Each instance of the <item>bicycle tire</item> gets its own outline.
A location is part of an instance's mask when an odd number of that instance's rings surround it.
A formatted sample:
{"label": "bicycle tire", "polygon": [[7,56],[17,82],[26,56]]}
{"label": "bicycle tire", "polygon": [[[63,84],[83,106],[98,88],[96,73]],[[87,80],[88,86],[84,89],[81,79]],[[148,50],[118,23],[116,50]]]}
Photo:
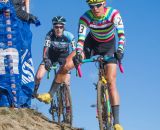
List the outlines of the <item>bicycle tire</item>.
{"label": "bicycle tire", "polygon": [[54,122],[58,122],[59,118],[59,102],[60,96],[59,95],[59,91],[57,91],[54,96],[54,97],[51,102],[51,106],[49,110],[50,115],[51,113],[52,119]]}
{"label": "bicycle tire", "polygon": [[[72,111],[72,103],[70,90],[68,86],[66,85],[64,85],[62,89],[64,89],[60,92],[63,92],[63,97],[61,98],[63,98],[62,102],[63,100],[63,104],[62,108],[63,106],[63,111],[62,111],[64,123],[67,123],[71,125],[72,127],[72,118],[73,120]],[[68,115],[67,110],[67,101],[68,101],[70,106],[69,117],[67,117],[67,113]],[[68,118],[70,119],[67,119]]]}
{"label": "bicycle tire", "polygon": [[113,130],[113,117],[111,105],[110,100],[109,85],[108,87],[107,83],[105,87],[103,87],[104,102],[103,106],[104,110],[103,108],[105,115],[104,121],[105,127],[105,129],[108,130]]}
{"label": "bicycle tire", "polygon": [[107,114],[108,110],[108,106],[105,104],[107,104],[105,94],[107,88],[103,86],[106,86],[100,81],[98,81],[97,86],[97,108],[98,116],[99,126],[100,130],[112,130],[113,126],[112,128],[112,122],[111,124],[112,120],[112,116],[111,113],[109,117]]}
{"label": "bicycle tire", "polygon": [[[62,116],[63,109],[63,105],[62,94],[63,94],[61,90],[60,89],[58,90],[59,94],[58,107],[58,123],[61,123],[62,121],[61,114]],[[61,86],[60,87],[61,89]]]}
{"label": "bicycle tire", "polygon": [[97,112],[98,116],[99,126],[100,130],[104,130],[103,124],[102,113],[102,85],[101,81],[98,81],[97,86]]}
{"label": "bicycle tire", "polygon": [[[71,96],[69,88],[64,85],[61,85],[63,86],[59,86],[61,87],[59,88],[54,96],[53,101],[52,99],[50,110],[50,114],[52,115],[52,119],[54,122],[61,123],[67,123],[71,125],[72,127],[72,122],[73,118],[72,113],[72,103]],[[66,115],[67,111],[66,102],[66,98],[69,98],[67,100],[69,101],[70,107],[69,122],[67,122],[67,113]],[[66,92],[68,96],[69,97],[66,97]]]}

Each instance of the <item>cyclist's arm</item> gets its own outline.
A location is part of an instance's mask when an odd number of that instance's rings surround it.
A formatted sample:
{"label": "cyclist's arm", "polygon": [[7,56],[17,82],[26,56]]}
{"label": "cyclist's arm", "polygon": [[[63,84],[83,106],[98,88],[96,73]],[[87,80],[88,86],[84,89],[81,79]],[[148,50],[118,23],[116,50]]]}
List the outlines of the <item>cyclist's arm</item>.
{"label": "cyclist's arm", "polygon": [[76,50],[81,52],[83,49],[84,43],[87,33],[88,24],[89,22],[87,18],[86,19],[86,14],[85,14],[81,17],[80,18],[79,23],[78,38],[78,42],[76,46]]}
{"label": "cyclist's arm", "polygon": [[22,9],[23,7],[23,1],[21,0],[12,0],[16,13],[17,17],[22,20],[25,21],[29,21],[29,16],[30,14],[26,12],[26,11]]}
{"label": "cyclist's arm", "polygon": [[72,51],[76,49],[76,44],[75,46],[76,43],[75,39],[72,39],[71,44]]}
{"label": "cyclist's arm", "polygon": [[45,39],[45,42],[43,50],[43,60],[48,59],[49,59],[49,50],[51,43],[51,41],[50,36],[47,35]]}
{"label": "cyclist's arm", "polygon": [[122,20],[122,19],[119,12],[118,12],[116,9],[115,14],[113,18],[113,22],[116,28],[117,33],[119,38],[118,47],[122,49],[124,51],[125,38],[124,27]]}
{"label": "cyclist's arm", "polygon": [[71,32],[70,34],[70,39],[71,49],[72,51],[76,49],[76,44],[75,46],[76,42],[74,36]]}
{"label": "cyclist's arm", "polygon": [[64,31],[64,36],[65,34],[68,39],[69,40],[70,46],[69,50],[72,51],[76,49],[74,48],[76,48],[74,35],[70,32],[66,31]]}

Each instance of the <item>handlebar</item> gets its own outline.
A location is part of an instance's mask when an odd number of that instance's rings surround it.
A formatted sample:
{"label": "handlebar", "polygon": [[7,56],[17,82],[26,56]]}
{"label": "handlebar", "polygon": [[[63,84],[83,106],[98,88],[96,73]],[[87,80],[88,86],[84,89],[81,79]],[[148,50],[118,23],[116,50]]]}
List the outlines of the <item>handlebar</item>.
{"label": "handlebar", "polygon": [[47,79],[51,78],[50,77],[50,71],[53,70],[54,70],[54,71],[56,75],[56,71],[58,67],[57,64],[53,64],[53,65],[47,73]]}
{"label": "handlebar", "polygon": [[[115,57],[111,57],[107,56],[103,57],[100,56],[98,57],[95,58],[95,57],[88,59],[86,59],[82,60],[82,63],[92,62],[96,62],[105,61],[103,62],[111,60]],[[121,73],[124,73],[124,71],[121,61],[118,61],[118,65]],[[80,63],[77,68],[78,73],[79,77],[82,77],[82,73],[80,65]]]}

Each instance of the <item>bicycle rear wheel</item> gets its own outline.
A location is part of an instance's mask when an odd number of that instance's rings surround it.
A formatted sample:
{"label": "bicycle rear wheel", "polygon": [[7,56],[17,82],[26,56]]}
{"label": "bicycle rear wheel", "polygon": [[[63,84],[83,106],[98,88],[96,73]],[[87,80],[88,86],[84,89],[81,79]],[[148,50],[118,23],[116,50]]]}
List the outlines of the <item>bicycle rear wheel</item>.
{"label": "bicycle rear wheel", "polygon": [[66,123],[71,125],[72,127],[72,119],[73,121],[72,116],[73,118],[72,113],[72,103],[70,91],[69,87],[64,84],[57,90],[57,91],[51,103],[51,106],[49,111],[52,116],[53,121],[60,123]]}
{"label": "bicycle rear wheel", "polygon": [[62,96],[62,103],[63,111],[62,109],[63,119],[64,123],[70,124],[72,127],[72,116],[73,118],[72,113],[72,104],[71,95],[70,91],[69,86],[68,86],[64,84],[61,91],[63,93]]}
{"label": "bicycle rear wheel", "polygon": [[60,95],[59,90],[55,93],[54,97],[51,102],[51,106],[49,110],[50,115],[51,113],[52,119],[54,122],[58,122],[60,117],[59,114],[60,116],[59,112],[60,114],[59,107]]}
{"label": "bicycle rear wheel", "polygon": [[111,111],[110,106],[110,102],[108,102],[109,98],[108,99],[108,95],[106,95],[108,92],[108,90],[104,84],[100,81],[98,81],[97,88],[97,106],[98,116],[99,126],[100,130],[112,130],[113,126],[112,128],[112,115],[110,111]]}

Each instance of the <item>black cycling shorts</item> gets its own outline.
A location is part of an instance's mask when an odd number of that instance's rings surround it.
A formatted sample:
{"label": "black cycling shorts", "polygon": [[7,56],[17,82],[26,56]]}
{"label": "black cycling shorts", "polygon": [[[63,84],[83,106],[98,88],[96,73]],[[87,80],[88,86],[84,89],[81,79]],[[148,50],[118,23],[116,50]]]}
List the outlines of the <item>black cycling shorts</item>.
{"label": "black cycling shorts", "polygon": [[[65,62],[68,55],[69,55],[68,52],[59,53],[57,52],[53,52],[49,51],[49,59],[51,60],[52,64],[57,63],[59,63],[59,65],[63,65]],[[43,60],[41,63],[42,64],[44,64]]]}
{"label": "black cycling shorts", "polygon": [[[116,42],[115,37],[111,40],[108,42],[99,42],[94,39],[90,33],[89,33],[86,38],[84,42],[84,52],[86,59],[90,58],[90,57],[95,55],[99,55],[106,56],[104,55],[110,56],[114,56],[114,55],[116,51]],[[116,58],[113,59],[105,63],[113,63],[117,64],[117,62]]]}

